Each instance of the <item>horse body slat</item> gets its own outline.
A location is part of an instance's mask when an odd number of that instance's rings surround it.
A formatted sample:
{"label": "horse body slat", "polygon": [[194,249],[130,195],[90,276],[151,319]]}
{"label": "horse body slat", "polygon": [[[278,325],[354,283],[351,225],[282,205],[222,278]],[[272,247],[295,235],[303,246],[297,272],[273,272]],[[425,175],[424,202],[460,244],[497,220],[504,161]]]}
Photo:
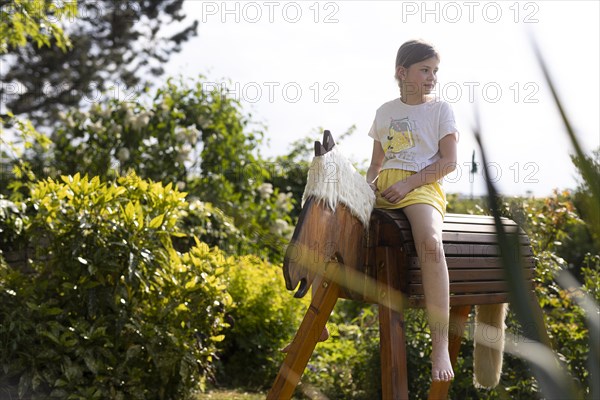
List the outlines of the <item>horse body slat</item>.
{"label": "horse body slat", "polygon": [[[481,215],[461,214],[451,213],[447,213],[444,218],[444,222],[455,223],[482,224],[495,225],[495,221],[493,216]],[[500,220],[503,225],[507,226],[512,225],[512,226],[517,225],[517,223],[507,218],[502,217]]]}
{"label": "horse body slat", "polygon": [[[501,253],[498,244],[464,243],[443,243],[444,252],[447,257],[458,257],[462,256],[467,257],[499,257]],[[404,244],[404,250],[410,254],[417,256],[416,248],[413,242],[409,242]],[[530,247],[525,245],[520,247],[521,256],[530,256],[533,254]]]}
{"label": "horse body slat", "polygon": [[[490,268],[482,269],[457,269],[449,270],[450,283],[468,281],[505,281],[505,272],[501,267],[494,269]],[[422,276],[420,270],[409,270],[408,277],[410,283],[422,283]],[[529,269],[523,269],[524,278],[531,279],[533,271]]]}
{"label": "horse body slat", "polygon": [[[460,242],[479,243],[497,243],[497,235],[494,233],[485,233],[459,232],[443,231],[443,242],[446,243],[455,242],[462,243]],[[528,237],[524,235],[519,235],[519,243],[526,245],[530,244]]]}
{"label": "horse body slat", "polygon": [[[442,241],[446,243],[497,243],[497,236],[495,232],[466,232],[442,231]],[[386,230],[390,233],[385,238],[382,243],[409,243],[413,242],[412,234],[409,228],[398,229],[391,224]],[[530,244],[529,238],[523,234],[518,235],[518,242],[525,246],[529,246]]]}
{"label": "horse body slat", "polygon": [[[452,295],[450,298],[450,305],[451,307],[477,304],[478,305],[495,304],[508,303],[510,296],[510,292],[501,292],[503,293],[463,294]],[[425,308],[425,301],[424,296],[411,296],[408,301],[408,306],[412,308]]]}
{"label": "horse body slat", "polygon": [[[450,293],[453,295],[462,294],[497,293],[501,293],[509,291],[508,284],[504,281],[476,281],[474,282],[454,282],[450,284]],[[408,290],[410,296],[420,295],[424,295],[424,289],[422,284],[410,284]]]}
{"label": "horse body slat", "polygon": [[[463,223],[473,225],[479,224],[488,225],[495,225],[495,221],[492,216],[482,215],[461,214],[451,213],[446,213],[444,221],[448,223]],[[383,218],[396,221],[400,225],[404,225],[408,220],[403,212],[398,209],[377,209],[373,212]],[[514,226],[519,224],[507,218],[503,217],[500,220],[503,225],[508,226]]]}
{"label": "horse body slat", "polygon": [[[481,269],[494,268],[502,268],[502,263],[499,257],[487,257],[467,256],[461,257],[451,256],[447,256],[446,259],[447,266],[449,270],[454,269],[467,268],[472,269],[483,268]],[[533,269],[535,265],[534,259],[530,257],[522,257],[523,269]],[[420,269],[420,264],[417,256],[408,258],[408,269]]]}
{"label": "horse body slat", "polygon": [[[496,229],[495,225],[485,224],[478,224],[456,223],[445,222],[443,225],[443,230],[447,232],[467,232],[474,233],[472,232],[487,233],[496,233]],[[519,229],[517,225],[505,225],[504,228],[507,233],[519,233]]]}

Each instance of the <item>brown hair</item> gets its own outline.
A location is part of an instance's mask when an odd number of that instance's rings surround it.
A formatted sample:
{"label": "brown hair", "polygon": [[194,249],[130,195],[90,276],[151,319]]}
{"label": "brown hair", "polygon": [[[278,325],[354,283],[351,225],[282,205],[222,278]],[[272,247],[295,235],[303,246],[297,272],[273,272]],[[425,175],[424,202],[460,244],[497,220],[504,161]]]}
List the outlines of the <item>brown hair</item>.
{"label": "brown hair", "polygon": [[407,68],[416,63],[423,61],[432,57],[436,57],[439,61],[440,57],[439,54],[435,48],[430,44],[422,40],[410,40],[401,45],[397,53],[395,65],[395,77],[399,84],[400,80],[398,77],[398,67],[403,66],[401,67]]}

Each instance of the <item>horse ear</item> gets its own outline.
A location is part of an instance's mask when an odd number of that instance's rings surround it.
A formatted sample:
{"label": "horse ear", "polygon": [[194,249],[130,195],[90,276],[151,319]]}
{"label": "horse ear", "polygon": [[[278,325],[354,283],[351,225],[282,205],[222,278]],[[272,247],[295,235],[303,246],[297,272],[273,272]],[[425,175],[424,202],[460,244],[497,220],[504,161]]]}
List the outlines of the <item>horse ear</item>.
{"label": "horse ear", "polygon": [[325,130],[323,134],[323,144],[327,152],[331,151],[334,146],[335,146],[335,142],[331,133],[329,130]]}
{"label": "horse ear", "polygon": [[314,146],[314,150],[315,156],[321,156],[327,153],[327,151],[325,147],[318,141],[315,141]]}

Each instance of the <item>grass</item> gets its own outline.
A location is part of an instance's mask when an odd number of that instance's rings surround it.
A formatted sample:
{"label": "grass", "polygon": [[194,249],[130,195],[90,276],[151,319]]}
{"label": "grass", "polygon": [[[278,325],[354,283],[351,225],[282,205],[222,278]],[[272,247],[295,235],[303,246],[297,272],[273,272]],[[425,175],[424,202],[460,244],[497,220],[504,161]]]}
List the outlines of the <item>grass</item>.
{"label": "grass", "polygon": [[235,390],[229,390],[222,389],[218,390],[212,390],[202,394],[199,394],[194,400],[264,400],[266,397],[266,393],[252,393]]}

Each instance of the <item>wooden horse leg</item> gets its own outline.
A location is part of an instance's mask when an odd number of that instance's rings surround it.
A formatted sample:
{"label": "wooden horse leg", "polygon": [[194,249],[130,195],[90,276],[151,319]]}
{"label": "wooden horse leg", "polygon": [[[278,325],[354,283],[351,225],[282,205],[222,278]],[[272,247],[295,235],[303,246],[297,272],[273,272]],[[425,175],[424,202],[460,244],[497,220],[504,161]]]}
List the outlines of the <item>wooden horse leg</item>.
{"label": "wooden horse leg", "polygon": [[[387,247],[382,249],[378,247],[378,260],[386,260],[377,268],[377,278],[379,286],[378,300],[379,308],[380,341],[382,396],[383,400],[408,400],[408,386],[406,356],[406,345],[403,313],[399,311],[403,309],[402,299],[392,294],[396,293],[393,287],[393,283],[398,281],[399,272],[396,267],[397,249]],[[393,304],[399,301],[401,304]]]}
{"label": "wooden horse leg", "polygon": [[318,287],[293,341],[272,387],[267,396],[267,400],[275,400],[290,399],[313,352],[317,342],[336,303],[340,292],[339,286],[332,277],[336,277],[341,267],[336,263],[330,263],[327,267],[325,274]]}
{"label": "wooden horse leg", "polygon": [[[449,339],[449,352],[450,358],[453,368],[455,368],[462,340],[463,334],[465,330],[465,325],[472,307],[471,305],[464,305],[451,307],[450,314],[448,331]],[[448,392],[451,382],[452,381],[446,382],[432,382],[428,398],[430,400],[447,399]]]}

